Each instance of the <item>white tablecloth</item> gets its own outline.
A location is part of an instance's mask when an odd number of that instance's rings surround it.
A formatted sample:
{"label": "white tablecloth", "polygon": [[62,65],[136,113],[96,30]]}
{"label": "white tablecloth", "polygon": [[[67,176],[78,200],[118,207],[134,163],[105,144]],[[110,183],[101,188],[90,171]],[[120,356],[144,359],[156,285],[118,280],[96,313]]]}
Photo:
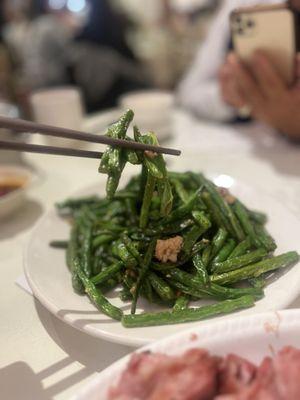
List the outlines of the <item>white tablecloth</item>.
{"label": "white tablecloth", "polygon": [[[7,221],[0,221],[0,266],[1,272],[0,295],[0,378],[1,398],[26,400],[67,399],[98,372],[131,350],[127,347],[114,344],[90,337],[66,325],[54,317],[30,295],[18,287],[15,282],[22,273],[22,251],[28,240],[32,226],[46,209],[52,206],[53,202],[60,200],[70,193],[98,180],[97,167],[94,160],[80,160],[48,156],[31,155],[26,158],[37,170],[41,176],[41,182],[31,189],[25,205],[14,217]],[[221,126],[208,124],[194,119],[183,112],[175,112],[173,124],[173,137],[167,144],[184,150],[181,158],[168,158],[169,167],[180,169],[189,167],[231,174],[275,196],[300,217],[300,147],[291,146],[282,138],[257,125],[245,126]],[[300,307],[300,297],[291,307]]]}

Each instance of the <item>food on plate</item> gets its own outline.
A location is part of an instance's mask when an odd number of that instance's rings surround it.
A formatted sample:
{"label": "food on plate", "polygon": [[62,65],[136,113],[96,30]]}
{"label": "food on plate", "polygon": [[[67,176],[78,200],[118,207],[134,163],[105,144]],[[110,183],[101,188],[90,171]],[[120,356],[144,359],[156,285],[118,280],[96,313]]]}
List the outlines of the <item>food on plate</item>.
{"label": "food on plate", "polygon": [[[200,320],[252,306],[262,297],[271,272],[294,265],[300,258],[294,251],[275,256],[276,243],[265,228],[267,217],[262,213],[250,210],[227,190],[217,187],[202,174],[191,172],[180,173],[168,172],[162,155],[118,148],[108,147],[102,157],[99,171],[108,175],[106,189],[108,197],[101,199],[95,196],[78,199],[69,199],[57,205],[59,213],[72,218],[71,236],[68,242],[52,242],[52,246],[63,248],[67,246],[66,259],[71,273],[73,288],[79,294],[86,294],[99,310],[114,319],[122,321],[123,326],[128,328],[180,323]],[[118,139],[134,140],[127,136],[127,129],[133,118],[133,112],[129,110],[114,124],[109,127],[107,135]],[[124,189],[118,190],[119,181],[126,162],[141,165],[141,172],[130,180]],[[131,314],[126,314],[107,299],[106,292],[114,288],[121,288],[119,295],[124,302],[131,302]],[[141,296],[149,302],[162,306],[162,312],[136,314],[137,302]],[[153,133],[143,134],[135,126],[134,139],[140,143],[158,145],[156,137]],[[208,299],[213,303],[201,307],[195,301]]]}
{"label": "food on plate", "polygon": [[153,400],[157,399],[172,400],[286,400],[300,400],[300,350],[292,347],[286,347],[273,357],[266,357],[258,366],[234,354],[230,354],[225,357],[212,356],[204,349],[192,349],[180,356],[172,356],[147,352],[137,353],[132,356],[127,367],[121,376],[117,385],[111,389],[108,395],[108,400]]}

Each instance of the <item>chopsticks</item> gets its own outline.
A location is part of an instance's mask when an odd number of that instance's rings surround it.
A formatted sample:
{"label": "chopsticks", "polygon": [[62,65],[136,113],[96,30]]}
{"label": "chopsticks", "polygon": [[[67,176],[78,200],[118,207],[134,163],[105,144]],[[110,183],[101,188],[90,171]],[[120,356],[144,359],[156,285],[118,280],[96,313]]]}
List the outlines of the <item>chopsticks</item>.
{"label": "chopsticks", "polygon": [[97,135],[64,128],[41,124],[29,121],[4,117],[0,117],[0,128],[6,128],[18,132],[24,132],[35,133],[50,136],[88,142],[97,143],[120,147],[130,149],[144,151],[150,151],[158,153],[179,156],[182,151],[163,147],[143,144],[132,141],[118,139],[114,139],[104,135]]}
{"label": "chopsticks", "polygon": [[57,147],[38,145],[32,144],[22,143],[7,141],[0,141],[0,150],[6,150],[26,152],[35,153],[46,154],[67,156],[87,158],[98,159],[98,160],[102,157],[103,153],[94,151],[88,151],[61,147]]}

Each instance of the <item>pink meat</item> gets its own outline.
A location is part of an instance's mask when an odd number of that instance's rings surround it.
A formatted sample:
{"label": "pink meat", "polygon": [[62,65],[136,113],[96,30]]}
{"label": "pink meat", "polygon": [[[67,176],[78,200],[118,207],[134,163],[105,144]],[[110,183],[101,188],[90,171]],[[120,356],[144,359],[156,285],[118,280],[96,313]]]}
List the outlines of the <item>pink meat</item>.
{"label": "pink meat", "polygon": [[290,347],[285,347],[274,358],[266,357],[258,367],[244,359],[234,355],[229,355],[223,360],[209,355],[207,351],[200,349],[190,350],[181,356],[173,357],[161,354],[143,353],[135,354],[131,359],[127,368],[122,375],[118,386],[110,391],[109,400],[300,400],[300,350]]}
{"label": "pink meat", "polygon": [[134,355],[131,360],[126,371],[123,374],[117,387],[111,390],[109,399],[114,400],[209,400],[214,398],[217,388],[217,378],[219,359],[215,357],[211,357],[205,350],[196,349],[186,352],[183,356],[177,357],[171,357],[160,354],[142,353]]}
{"label": "pink meat", "polygon": [[286,347],[280,351],[278,355],[274,360],[273,366],[276,378],[276,384],[279,392],[282,399],[296,400],[300,400],[300,350],[290,347]]}
{"label": "pink meat", "polygon": [[257,368],[255,365],[244,359],[240,357],[233,354],[229,354],[223,361],[220,365],[219,380],[219,393],[230,394],[239,392],[242,389],[249,386],[253,380],[255,376]]}
{"label": "pink meat", "polygon": [[239,392],[232,394],[216,397],[217,400],[291,400],[300,400],[300,350],[290,347],[286,347],[273,359],[269,358],[265,358],[257,370],[256,376],[250,386],[242,388]]}

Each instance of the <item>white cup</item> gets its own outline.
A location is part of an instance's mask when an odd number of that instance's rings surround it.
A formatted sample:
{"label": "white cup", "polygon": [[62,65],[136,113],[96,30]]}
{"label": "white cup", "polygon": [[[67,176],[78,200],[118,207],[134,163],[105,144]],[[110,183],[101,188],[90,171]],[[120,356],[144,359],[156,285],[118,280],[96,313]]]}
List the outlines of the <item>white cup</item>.
{"label": "white cup", "polygon": [[[82,98],[79,88],[73,87],[69,87],[59,87],[51,89],[40,90],[31,94],[30,101],[35,122],[59,127],[77,130],[81,130],[82,126],[84,113]],[[83,142],[65,140],[48,136],[43,136],[42,143],[54,145],[70,145],[78,147],[84,147]]]}
{"label": "white cup", "polygon": [[170,136],[171,132],[171,121],[172,109],[174,102],[174,97],[171,92],[156,90],[147,90],[145,91],[131,92],[121,96],[119,100],[119,104],[122,109],[132,109],[135,114],[134,124],[138,125],[138,126],[142,132],[152,131],[156,133],[159,140],[163,140]]}

